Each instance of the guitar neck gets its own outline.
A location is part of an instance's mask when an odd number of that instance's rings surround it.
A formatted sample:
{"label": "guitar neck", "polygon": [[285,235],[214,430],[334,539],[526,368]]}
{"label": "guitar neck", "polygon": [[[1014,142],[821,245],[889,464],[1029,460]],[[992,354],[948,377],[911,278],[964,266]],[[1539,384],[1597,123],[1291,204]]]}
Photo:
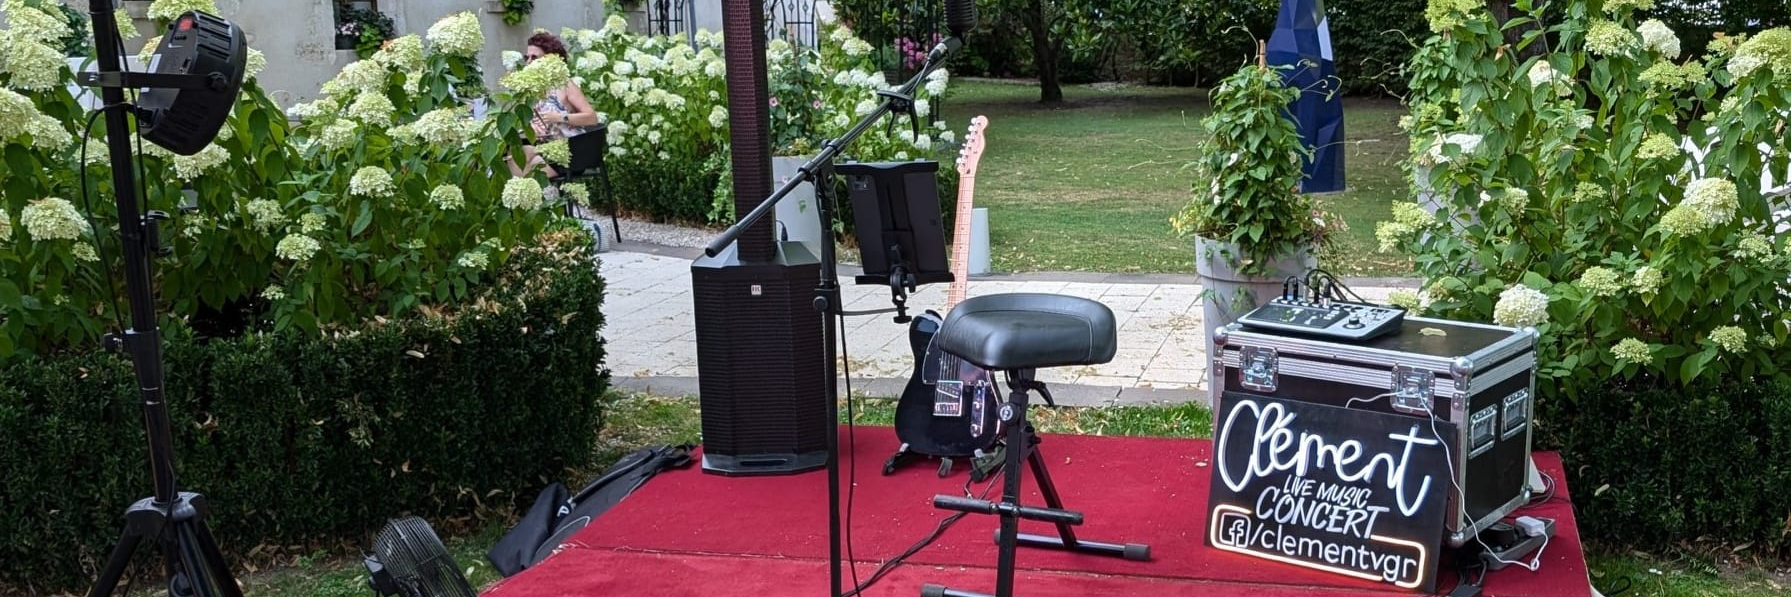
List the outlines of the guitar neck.
{"label": "guitar neck", "polygon": [[974,172],[960,176],[958,200],[954,230],[953,253],[951,269],[953,280],[950,285],[945,309],[948,312],[966,297],[967,286],[969,250],[973,212],[973,198],[975,179]]}

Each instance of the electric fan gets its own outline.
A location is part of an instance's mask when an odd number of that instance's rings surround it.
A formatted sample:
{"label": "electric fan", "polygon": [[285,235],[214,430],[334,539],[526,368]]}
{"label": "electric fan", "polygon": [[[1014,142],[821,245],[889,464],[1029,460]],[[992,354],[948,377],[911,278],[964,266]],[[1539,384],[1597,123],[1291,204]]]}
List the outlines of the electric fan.
{"label": "electric fan", "polygon": [[364,562],[370,574],[369,584],[376,593],[386,596],[411,597],[477,597],[475,592],[428,523],[416,516],[392,520],[376,539],[373,554],[366,557]]}

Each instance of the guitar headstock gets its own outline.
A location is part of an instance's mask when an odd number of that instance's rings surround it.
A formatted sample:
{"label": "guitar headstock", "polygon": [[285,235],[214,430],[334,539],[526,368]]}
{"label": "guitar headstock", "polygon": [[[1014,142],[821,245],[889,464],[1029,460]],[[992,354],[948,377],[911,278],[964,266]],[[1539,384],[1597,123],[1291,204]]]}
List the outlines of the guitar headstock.
{"label": "guitar headstock", "polygon": [[989,123],[986,116],[979,115],[973,118],[963,146],[956,161],[958,171],[961,176],[973,176],[976,170],[985,146],[985,139],[983,133]]}

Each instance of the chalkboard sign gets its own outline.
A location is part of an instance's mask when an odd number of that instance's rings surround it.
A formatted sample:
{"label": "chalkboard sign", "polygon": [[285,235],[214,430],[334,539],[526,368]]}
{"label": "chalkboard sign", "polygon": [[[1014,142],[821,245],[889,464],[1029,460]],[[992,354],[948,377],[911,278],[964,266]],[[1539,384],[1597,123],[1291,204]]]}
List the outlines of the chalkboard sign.
{"label": "chalkboard sign", "polygon": [[1388,584],[1425,593],[1434,593],[1448,497],[1452,489],[1446,455],[1455,451],[1455,426],[1442,421],[1237,393],[1226,392],[1217,413],[1207,543],[1214,548]]}

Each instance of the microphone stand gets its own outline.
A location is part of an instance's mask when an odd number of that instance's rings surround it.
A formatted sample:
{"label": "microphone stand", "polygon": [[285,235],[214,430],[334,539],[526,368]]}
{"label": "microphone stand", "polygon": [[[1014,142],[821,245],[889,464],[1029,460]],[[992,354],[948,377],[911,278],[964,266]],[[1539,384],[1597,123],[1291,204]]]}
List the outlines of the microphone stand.
{"label": "microphone stand", "polygon": [[99,72],[80,74],[82,84],[100,87],[120,230],[124,270],[130,310],[130,327],[118,335],[107,334],[104,347],[130,355],[141,395],[154,494],[129,506],[122,535],[88,596],[107,597],[114,593],[139,544],[146,539],[160,542],[170,594],[200,597],[243,597],[204,520],[208,502],[198,493],[176,491],[171,426],[164,394],[160,336],[156,319],[150,255],[160,252],[158,222],[169,216],[161,211],[140,212],[133,173],[125,88],[194,86],[208,84],[208,78],[123,72],[114,9],[110,0],[91,0],[90,7]]}
{"label": "microphone stand", "polygon": [[[754,223],[775,209],[776,204],[804,182],[812,184],[819,197],[817,215],[821,224],[821,277],[815,292],[814,308],[824,314],[824,354],[828,373],[823,385],[830,414],[828,421],[835,426],[839,420],[837,347],[839,332],[837,317],[843,313],[837,271],[838,266],[832,222],[832,191],[833,161],[841,152],[884,116],[895,111],[909,112],[912,108],[914,93],[932,72],[962,46],[961,40],[955,35],[938,44],[929,54],[927,62],[899,89],[878,91],[883,100],[874,111],[863,117],[845,134],[824,144],[820,152],[797,170],[799,174],[787,181],[763,202],[705,246],[705,255],[715,258]],[[838,430],[830,430],[826,435],[829,502],[830,580],[832,597],[843,597],[840,490]]]}

